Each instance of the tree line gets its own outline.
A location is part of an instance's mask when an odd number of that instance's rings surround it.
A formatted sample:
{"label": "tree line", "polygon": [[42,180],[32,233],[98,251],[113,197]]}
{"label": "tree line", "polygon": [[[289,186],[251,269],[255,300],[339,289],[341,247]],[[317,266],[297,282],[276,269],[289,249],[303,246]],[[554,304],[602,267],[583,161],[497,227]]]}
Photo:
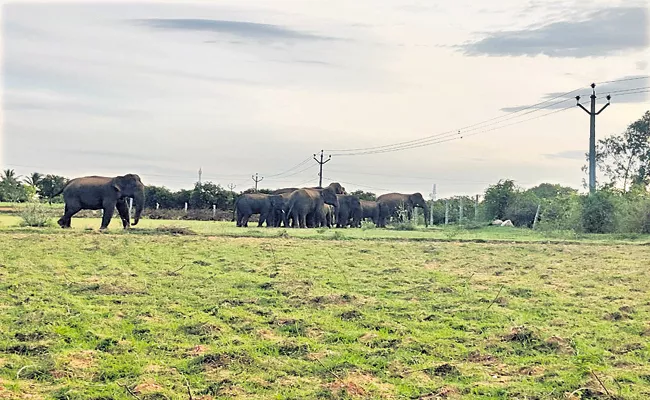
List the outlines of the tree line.
{"label": "tree line", "polygon": [[[429,202],[434,224],[444,224],[446,215],[449,222],[484,222],[496,219],[509,219],[517,226],[532,226],[539,206],[540,212],[539,226],[544,229],[568,229],[587,232],[623,232],[650,233],[650,194],[647,189],[650,184],[650,111],[646,111],[640,119],[630,124],[624,132],[601,139],[597,144],[597,164],[603,179],[598,182],[598,191],[592,195],[580,195],[576,189],[546,182],[530,189],[518,188],[513,180],[506,179],[489,186],[484,192],[482,201],[476,207],[474,197],[458,196]],[[212,182],[195,183],[193,188],[174,191],[162,186],[146,186],[146,209],[184,209],[185,205],[194,210],[215,208],[225,211],[233,210],[235,201],[239,195],[255,191],[250,189],[237,193]],[[65,177],[35,172],[24,178],[17,176],[13,170],[4,170],[0,179],[0,202],[24,202],[39,197],[43,200],[56,203],[62,202],[61,196],[55,196],[69,180]],[[363,200],[376,200],[376,194],[359,190],[351,193]],[[463,221],[459,221],[461,202],[463,206]],[[271,189],[259,189],[260,193],[270,193]],[[583,187],[588,187],[583,179]]]}

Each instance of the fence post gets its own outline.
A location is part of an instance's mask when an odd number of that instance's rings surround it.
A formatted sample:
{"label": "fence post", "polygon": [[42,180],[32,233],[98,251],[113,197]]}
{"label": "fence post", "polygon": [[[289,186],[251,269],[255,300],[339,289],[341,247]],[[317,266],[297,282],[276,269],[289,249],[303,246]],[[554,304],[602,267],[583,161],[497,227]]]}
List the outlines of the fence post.
{"label": "fence post", "polygon": [[448,225],[449,215],[449,204],[448,199],[445,199],[445,225]]}
{"label": "fence post", "polygon": [[185,202],[184,207],[185,212],[187,213],[188,208],[188,204],[189,203]]}
{"label": "fence post", "polygon": [[460,197],[459,200],[459,225],[462,225],[463,221],[463,197]]}
{"label": "fence post", "polygon": [[540,211],[541,207],[541,203],[539,203],[537,208],[533,223],[533,230],[535,230],[539,216]]}
{"label": "fence post", "polygon": [[213,210],[213,219],[217,218],[216,217],[216,205],[213,204],[212,206]]}
{"label": "fence post", "polygon": [[479,196],[478,193],[475,197],[475,219],[474,217],[475,223],[478,219],[478,214],[479,200]]}

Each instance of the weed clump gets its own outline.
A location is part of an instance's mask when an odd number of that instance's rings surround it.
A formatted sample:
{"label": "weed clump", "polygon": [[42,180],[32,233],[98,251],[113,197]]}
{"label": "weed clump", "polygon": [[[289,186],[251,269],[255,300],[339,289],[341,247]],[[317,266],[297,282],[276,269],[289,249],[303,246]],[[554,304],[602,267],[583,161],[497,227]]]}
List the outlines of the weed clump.
{"label": "weed clump", "polygon": [[178,226],[170,225],[164,225],[156,228],[155,231],[158,233],[168,234],[175,235],[197,235],[197,233],[191,229],[187,227]]}
{"label": "weed clump", "polygon": [[20,225],[25,227],[42,227],[53,226],[52,222],[48,213],[47,208],[43,205],[37,202],[32,202],[27,205],[20,215],[22,219]]}
{"label": "weed clump", "polygon": [[340,318],[343,320],[355,320],[360,319],[364,316],[363,315],[362,313],[356,310],[350,310],[344,312],[340,314]]}

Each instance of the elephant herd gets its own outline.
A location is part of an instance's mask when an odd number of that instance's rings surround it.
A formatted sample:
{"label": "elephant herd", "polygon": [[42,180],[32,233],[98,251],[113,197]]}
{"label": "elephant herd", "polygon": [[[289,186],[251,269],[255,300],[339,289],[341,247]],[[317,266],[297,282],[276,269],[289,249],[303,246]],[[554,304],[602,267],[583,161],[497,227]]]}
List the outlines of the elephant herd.
{"label": "elephant herd", "polygon": [[255,193],[242,195],[237,199],[233,217],[238,227],[247,227],[250,217],[255,214],[259,215],[258,226],[277,227],[307,228],[330,227],[344,228],[349,227],[356,228],[361,227],[362,220],[371,220],[377,227],[385,227],[387,222],[392,216],[399,219],[405,216],[398,211],[405,210],[407,218],[411,219],[414,207],[423,208],[425,215],[425,225],[427,222],[428,208],[424,199],[420,193],[409,194],[391,193],[379,196],[376,201],[361,200],[357,197],[346,193],[345,188],[338,183],[331,183],[328,187],[288,188],[279,189],[267,194]]}
{"label": "elephant herd", "polygon": [[[331,183],[328,187],[288,188],[279,189],[269,194],[254,193],[241,195],[235,203],[234,218],[238,227],[247,227],[250,217],[255,214],[259,214],[258,226],[277,227],[281,226],[297,228],[334,227],[340,228],[353,227],[361,227],[361,221],[370,219],[377,227],[385,227],[388,220],[394,217],[411,219],[414,206],[424,209],[426,223],[429,210],[421,193],[408,194],[392,193],[379,196],[376,201],[361,200],[357,197],[346,193],[345,188],[338,183]],[[141,217],[145,202],[145,186],[137,174],[127,174],[122,176],[112,177],[90,176],[71,179],[57,195],[62,193],[65,204],[65,213],[57,222],[63,228],[70,228],[71,217],[83,209],[104,210],[100,229],[107,229],[116,207],[125,229],[131,226],[127,198],[133,199],[135,210],[133,226],[137,224]]]}

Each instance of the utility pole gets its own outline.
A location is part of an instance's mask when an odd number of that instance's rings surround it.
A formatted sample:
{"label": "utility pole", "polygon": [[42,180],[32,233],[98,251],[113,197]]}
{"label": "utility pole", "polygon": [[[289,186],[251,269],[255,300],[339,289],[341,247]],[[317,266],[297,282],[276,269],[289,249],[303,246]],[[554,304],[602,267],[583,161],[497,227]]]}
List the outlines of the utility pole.
{"label": "utility pole", "polygon": [[259,191],[258,190],[258,183],[262,181],[263,179],[263,177],[258,177],[258,173],[254,174],[256,175],[252,175],[252,179],[255,183],[255,192]]}
{"label": "utility pole", "polygon": [[596,150],[595,127],[595,117],[601,113],[606,108],[610,105],[611,95],[606,96],[608,102],[597,112],[595,110],[596,102],[595,83],[591,83],[592,91],[592,95],[590,96],[591,102],[589,111],[580,103],[580,96],[576,96],[577,105],[590,115],[590,129],[589,152],[589,188],[590,194],[595,192],[596,188]]}
{"label": "utility pole", "polygon": [[229,183],[227,186],[232,193],[236,187],[237,186],[233,183]]}
{"label": "utility pole", "polygon": [[433,189],[431,195],[431,199],[432,201],[431,206],[429,212],[429,225],[433,226],[433,215],[432,211],[436,197],[436,185],[434,182],[433,187]]}
{"label": "utility pole", "polygon": [[445,225],[448,225],[449,217],[449,203],[447,198],[445,201]]}
{"label": "utility pole", "polygon": [[201,184],[202,170],[201,166],[200,169],[198,171],[198,182],[200,186]]}
{"label": "utility pole", "polygon": [[316,158],[316,154],[313,155],[314,160],[319,164],[319,188],[322,188],[322,183],[323,173],[322,175],[323,165],[326,163],[331,160],[331,155],[328,156],[327,160],[324,161],[324,152],[325,151],[321,150],[320,157],[320,161]]}
{"label": "utility pole", "polygon": [[459,225],[462,225],[463,217],[463,197],[460,197],[459,200]]}
{"label": "utility pole", "polygon": [[478,219],[478,213],[479,201],[479,197],[478,193],[475,197],[474,212],[475,210],[474,220],[477,221]]}

